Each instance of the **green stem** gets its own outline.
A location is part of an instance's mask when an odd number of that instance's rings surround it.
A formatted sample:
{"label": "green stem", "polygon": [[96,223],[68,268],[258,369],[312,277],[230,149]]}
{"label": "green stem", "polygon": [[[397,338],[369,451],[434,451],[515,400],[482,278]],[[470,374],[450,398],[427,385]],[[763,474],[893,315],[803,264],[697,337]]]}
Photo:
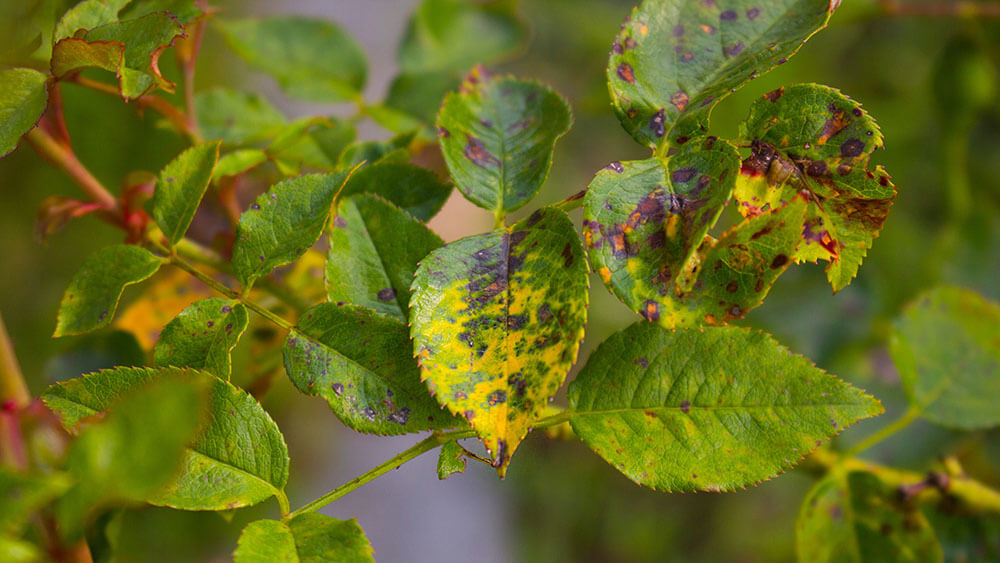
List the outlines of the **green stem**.
{"label": "green stem", "polygon": [[[445,432],[435,432],[425,439],[399,454],[296,510],[284,516],[283,520],[289,520],[301,514],[318,510],[380,476],[448,442],[475,436],[475,432],[471,430],[453,430]],[[537,428],[543,428],[560,424],[569,420],[572,415],[572,411],[565,411],[539,419],[532,427]]]}
{"label": "green stem", "polygon": [[152,240],[151,245],[159,251],[167,255],[170,263],[188,273],[214,290],[228,298],[238,300],[248,308],[285,330],[291,330],[294,325],[254,302],[245,296],[220,283],[198,269],[175,253],[171,253],[169,249]]}
{"label": "green stem", "polygon": [[863,440],[844,452],[843,457],[848,458],[852,458],[861,452],[878,443],[906,427],[920,415],[920,411],[914,407],[910,407],[900,418]]}
{"label": "green stem", "polygon": [[17,408],[25,407],[31,400],[31,396],[25,381],[11,341],[1,314],[0,314],[0,403],[5,403],[11,400]]}
{"label": "green stem", "polygon": [[506,228],[505,219],[506,213],[502,210],[497,210],[494,214],[495,221],[494,222],[494,229],[497,230]]}

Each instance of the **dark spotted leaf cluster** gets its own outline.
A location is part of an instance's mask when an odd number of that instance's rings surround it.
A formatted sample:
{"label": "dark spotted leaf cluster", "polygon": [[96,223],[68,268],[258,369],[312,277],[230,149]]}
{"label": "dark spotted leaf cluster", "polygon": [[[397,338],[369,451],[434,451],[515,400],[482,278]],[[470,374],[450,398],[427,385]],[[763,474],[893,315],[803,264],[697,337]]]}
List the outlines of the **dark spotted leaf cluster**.
{"label": "dark spotted leaf cluster", "polygon": [[710,112],[719,101],[754,78],[787,61],[809,37],[825,25],[837,3],[826,0],[723,0],[706,2],[690,0],[647,0],[627,18],[613,44],[607,74],[614,107],[623,126],[639,143],[655,148],[668,143],[678,143],[707,133]]}

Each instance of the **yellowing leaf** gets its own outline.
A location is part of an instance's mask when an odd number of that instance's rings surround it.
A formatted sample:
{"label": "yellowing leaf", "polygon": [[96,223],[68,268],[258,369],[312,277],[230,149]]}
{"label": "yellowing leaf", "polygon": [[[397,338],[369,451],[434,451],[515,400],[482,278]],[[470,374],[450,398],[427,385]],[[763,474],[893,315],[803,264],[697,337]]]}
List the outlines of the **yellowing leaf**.
{"label": "yellowing leaf", "polygon": [[494,465],[502,477],[515,449],[556,392],[576,358],[586,318],[588,280],[583,248],[566,213],[545,207],[510,228],[458,240],[434,251],[422,261],[411,288],[410,317],[413,339],[422,374],[438,401],[451,411],[466,418],[491,453]]}

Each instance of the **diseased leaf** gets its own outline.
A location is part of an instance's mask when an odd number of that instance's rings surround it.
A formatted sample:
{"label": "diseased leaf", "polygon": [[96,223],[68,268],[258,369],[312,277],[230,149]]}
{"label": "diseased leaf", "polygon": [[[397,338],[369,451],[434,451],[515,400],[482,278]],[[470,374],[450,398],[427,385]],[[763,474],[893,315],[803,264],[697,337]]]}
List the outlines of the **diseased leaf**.
{"label": "diseased leaf", "polygon": [[144,381],[144,385],[134,386],[104,405],[104,410],[111,408],[106,418],[84,429],[71,445],[67,457],[67,468],[77,482],[56,504],[55,512],[61,534],[67,541],[81,537],[89,515],[99,508],[115,504],[139,502],[153,496],[175,475],[181,464],[185,446],[195,439],[205,413],[205,387],[196,381],[169,378],[156,381]]}
{"label": "diseased leaf", "polygon": [[437,472],[439,480],[443,480],[455,473],[464,473],[467,463],[465,457],[465,451],[457,441],[447,441],[440,449],[437,467]]}
{"label": "diseased leaf", "polygon": [[53,38],[54,43],[64,38],[72,37],[80,30],[87,30],[118,21],[118,12],[132,1],[130,0],[84,0],[68,10],[58,22]]}
{"label": "diseased leaf", "polygon": [[140,97],[154,87],[172,92],[175,85],[160,74],[157,61],[163,50],[172,45],[175,38],[184,36],[183,26],[168,12],[154,12],[135,19],[105,23],[77,36],[63,38],[54,45],[51,66],[53,74],[58,77],[83,68],[96,67],[115,72],[119,79],[121,95],[126,101]]}
{"label": "diseased leaf", "polygon": [[883,146],[883,137],[876,123],[858,104],[835,89],[815,84],[801,84],[769,92],[753,104],[748,119],[741,126],[741,136],[751,143],[751,155],[743,162],[734,194],[742,214],[751,217],[784,204],[803,190],[809,197],[809,208],[803,228],[803,239],[794,256],[797,261],[828,260],[827,277],[835,292],[850,284],[885,220],[896,190],[888,175],[880,165],[868,171],[869,158],[874,150]]}
{"label": "diseased leaf", "polygon": [[357,42],[333,22],[294,16],[260,19],[222,20],[215,21],[231,49],[251,65],[273,76],[287,94],[293,97],[320,102],[350,101],[358,97],[365,83],[367,71],[365,56]]}
{"label": "diseased leaf", "polygon": [[73,278],[61,301],[54,337],[85,333],[106,326],[113,319],[121,294],[126,286],[148,279],[160,268],[163,260],[145,249],[134,245],[113,245],[101,249],[89,257]]}
{"label": "diseased leaf", "polygon": [[154,219],[170,243],[175,244],[183,237],[195,214],[208,187],[219,155],[220,141],[211,141],[193,146],[186,150],[173,160],[160,172],[153,197],[153,213]]}
{"label": "diseased leaf", "polygon": [[880,402],[812,365],[808,360],[785,349],[765,333],[733,327],[665,330],[651,323],[639,322],[611,336],[597,348],[568,390],[572,428],[586,444],[633,482],[661,491],[727,491],[753,485],[786,471],[821,443],[856,421],[883,412]]}
{"label": "diseased leaf", "polygon": [[290,331],[284,345],[285,368],[294,385],[304,393],[325,399],[339,419],[350,428],[361,432],[389,435],[462,426],[462,421],[445,412],[430,395],[422,382],[406,327],[403,323],[363,308],[325,303],[316,306],[305,313],[294,330]]}
{"label": "diseased leaf", "polygon": [[349,171],[329,174],[311,174],[280,182],[258,197],[248,210],[242,214],[236,229],[233,251],[233,266],[237,277],[244,287],[250,287],[258,278],[267,274],[275,267],[292,262],[300,256],[318,240],[328,219],[334,197],[349,177]]}
{"label": "diseased leaf", "polygon": [[[633,310],[649,317],[658,315],[659,303],[668,302],[678,279],[730,197],[739,161],[735,148],[727,142],[709,138],[682,146],[678,153],[668,158],[628,162],[614,162],[598,172],[588,188],[584,201],[584,239],[588,247],[592,269],[600,274],[608,288]],[[677,321],[660,314],[664,326],[673,326]]]}
{"label": "diseased leaf", "polygon": [[1000,394],[1000,340],[997,336],[1000,325],[1000,305],[972,291],[951,287],[939,287],[922,294],[894,321],[890,344],[890,351],[910,403],[927,419],[944,426],[968,430],[993,427],[1000,424],[1000,412],[995,401]]}
{"label": "diseased leaf", "polygon": [[18,535],[31,516],[63,493],[71,486],[72,482],[68,475],[60,472],[48,474],[29,474],[18,472],[5,466],[0,468],[0,537],[9,534]]}
{"label": "diseased leaf", "polygon": [[235,563],[270,563],[274,562],[305,563],[318,563],[328,561],[351,563],[374,562],[373,550],[367,538],[355,519],[339,520],[314,512],[302,514],[287,522],[272,520],[258,520],[247,525],[241,534],[234,557]]}
{"label": "diseased leaf", "polygon": [[362,193],[376,194],[388,200],[404,210],[420,221],[426,221],[432,218],[442,207],[452,191],[452,186],[427,169],[405,162],[382,161],[362,167],[356,171],[344,187],[342,197]]}
{"label": "diseased leaf", "polygon": [[513,11],[513,4],[500,2],[479,4],[464,2],[460,0],[423,0],[409,21],[398,51],[398,60],[403,71],[409,73],[448,70],[464,71],[476,63],[490,64],[520,49],[529,36],[527,26]]}
{"label": "diseased leaf", "polygon": [[457,92],[450,93],[444,100],[436,122],[441,150],[455,183],[466,198],[479,206],[492,211],[505,213],[521,207],[536,194],[548,175],[555,143],[571,126],[572,118],[569,107],[565,100],[549,88],[537,83],[492,75],[478,65],[467,77]]}
{"label": "diseased leaf", "polygon": [[176,379],[200,383],[210,390],[208,418],[201,431],[188,442],[178,471],[165,487],[145,494],[142,499],[154,504],[189,510],[224,510],[255,504],[283,490],[288,478],[288,453],[283,437],[274,422],[254,398],[244,391],[207,373],[194,370],[168,367],[152,369],[122,367],[98,372],[51,386],[42,396],[44,403],[58,415],[64,427],[72,431],[81,421],[104,411],[121,397],[156,381]]}
{"label": "diseased leaf", "polygon": [[345,302],[363,306],[406,322],[409,310],[410,288],[419,260],[444,243],[435,233],[404,211],[375,195],[362,194],[341,200],[332,222],[329,238],[329,248],[325,265],[325,284],[329,301],[335,303]]}
{"label": "diseased leaf", "polygon": [[22,136],[32,129],[41,117],[47,105],[46,75],[33,69],[23,68],[0,69],[0,158],[13,151],[17,146]]}
{"label": "diseased leaf", "polygon": [[845,473],[832,473],[815,485],[805,498],[800,511],[796,527],[797,550],[800,561],[830,562],[901,561],[914,562],[921,561],[934,562],[943,560],[941,546],[934,532],[921,512],[871,473],[859,471]]}
{"label": "diseased leaf", "polygon": [[702,135],[707,131],[710,112],[719,101],[754,78],[767,72],[793,55],[809,37],[825,26],[832,12],[839,3],[826,0],[778,0],[767,2],[752,0],[723,0],[708,2],[692,0],[645,0],[626,20],[612,47],[607,74],[613,106],[624,128],[640,143],[655,149],[666,142],[681,143],[685,139]]}
{"label": "diseased leaf", "polygon": [[562,383],[577,354],[586,319],[588,279],[583,248],[567,215],[554,208],[543,208],[507,229],[464,238],[439,248],[422,261],[411,288],[411,329],[422,376],[439,402],[452,412],[466,417],[488,449],[499,474],[503,477],[512,454]]}
{"label": "diseased leaf", "polygon": [[197,93],[195,100],[195,110],[201,131],[206,139],[222,139],[225,145],[241,145],[261,141],[277,135],[286,124],[285,117],[264,98],[253,94],[244,93],[221,88],[217,88]]}
{"label": "diseased leaf", "polygon": [[228,381],[230,377],[231,367],[230,355],[248,325],[248,315],[245,307],[237,301],[217,298],[200,300],[184,310],[163,329],[154,351],[154,361],[157,366],[188,367],[202,369]]}
{"label": "diseased leaf", "polygon": [[584,199],[584,234],[592,266],[612,292],[637,313],[668,328],[706,324],[721,324],[741,317],[760,304],[777,277],[784,272],[800,239],[806,203],[803,197],[796,197],[786,206],[734,226],[717,240],[707,235],[730,196],[739,157],[732,146],[710,137],[687,143],[675,154],[665,160],[656,159],[621,163],[616,161],[597,174]]}

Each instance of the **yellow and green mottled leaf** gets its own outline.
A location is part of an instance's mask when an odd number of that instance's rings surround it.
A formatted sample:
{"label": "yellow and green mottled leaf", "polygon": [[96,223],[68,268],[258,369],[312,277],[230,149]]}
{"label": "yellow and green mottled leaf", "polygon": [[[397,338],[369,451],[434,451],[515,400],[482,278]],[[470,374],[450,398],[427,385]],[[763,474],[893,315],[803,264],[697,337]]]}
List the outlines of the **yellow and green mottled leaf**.
{"label": "yellow and green mottled leaf", "polygon": [[972,291],[951,287],[939,287],[922,294],[894,321],[890,344],[890,351],[911,405],[929,420],[945,426],[967,430],[989,428],[1000,424],[1000,413],[996,399],[1000,394],[1000,305]]}
{"label": "yellow and green mottled leaf", "polygon": [[751,144],[751,155],[743,162],[734,193],[742,215],[751,217],[782,205],[804,190],[810,203],[803,229],[803,241],[793,257],[798,261],[828,260],[827,278],[836,292],[850,283],[884,222],[896,190],[889,176],[880,165],[868,171],[871,152],[883,146],[883,137],[875,121],[855,102],[835,89],[815,84],[801,84],[769,92],[753,104],[748,118],[741,126],[741,136]]}
{"label": "yellow and green mottled leaf", "polygon": [[288,479],[288,452],[283,437],[274,422],[255,399],[243,390],[208,373],[190,369],[167,367],[153,369],[120,367],[91,374],[51,386],[42,396],[44,402],[58,417],[66,430],[75,431],[79,423],[103,412],[122,397],[156,381],[169,380],[193,381],[209,389],[208,419],[183,452],[178,470],[164,487],[145,493],[143,500],[154,504],[189,510],[224,510],[255,504],[281,492]]}
{"label": "yellow and green mottled leaf", "polygon": [[412,353],[413,347],[405,325],[397,320],[360,307],[324,303],[312,308],[301,317],[295,329],[289,332],[284,345],[285,368],[294,385],[304,393],[325,399],[333,411],[344,424],[357,431],[385,435],[401,434],[423,430],[451,428],[464,425],[461,419],[455,418],[436,403],[420,380],[420,372]]}
{"label": "yellow and green mottled leaf", "polygon": [[555,142],[570,129],[572,118],[567,102],[552,90],[538,83],[518,80],[509,76],[495,76],[477,65],[456,92],[450,93],[444,100],[436,122],[441,150],[455,183],[466,198],[480,207],[502,214],[521,207],[535,195],[549,174]]}
{"label": "yellow and green mottled leaf", "polygon": [[333,102],[357,99],[365,83],[367,71],[365,56],[358,43],[334,22],[298,16],[287,16],[255,19],[217,20],[216,24],[230,47],[242,58],[255,67],[273,76],[289,96],[319,102]]}
{"label": "yellow and green mottled leaf", "polygon": [[614,108],[624,128],[640,143],[655,148],[667,142],[677,143],[705,134],[712,109],[719,101],[754,78],[783,63],[796,52],[806,40],[825,25],[838,3],[827,0],[645,0],[626,20],[613,44],[607,70],[608,82]]}
{"label": "yellow and green mottled leaf", "polygon": [[705,324],[719,324],[743,316],[760,303],[778,276],[787,268],[800,237],[806,202],[800,198],[772,213],[738,224],[717,240],[707,235],[731,196],[740,158],[731,144],[709,137],[687,142],[670,158],[628,162],[613,162],[595,176],[584,199],[584,239],[588,247],[591,266],[619,299],[642,316],[667,328]]}
{"label": "yellow and green mottled leaf", "polygon": [[821,563],[830,562],[859,563],[867,561],[935,562],[943,560],[942,549],[933,529],[919,509],[910,501],[902,498],[898,491],[884,484],[873,474],[861,471],[845,472],[832,473],[817,483],[806,496],[800,510],[796,526],[796,544],[799,560]]}
{"label": "yellow and green mottled leaf", "polygon": [[132,245],[114,245],[103,248],[89,257],[73,278],[61,301],[54,337],[84,333],[106,326],[113,319],[121,294],[126,286],[148,279],[161,267],[163,260],[143,248]]}
{"label": "yellow and green mottled leaf", "polygon": [[0,69],[0,159],[16,148],[22,136],[34,127],[40,118],[46,107],[47,99],[46,75],[33,69],[22,68]]}
{"label": "yellow and green mottled leaf", "polygon": [[329,236],[329,248],[325,265],[325,283],[329,301],[335,303],[345,302],[363,306],[406,322],[409,310],[410,286],[419,261],[429,253],[443,244],[442,240],[432,231],[404,211],[375,195],[361,194],[341,201],[333,218]]}
{"label": "yellow and green mottled leaf", "polygon": [[259,196],[249,209],[242,214],[236,229],[233,251],[233,266],[237,277],[244,287],[249,287],[259,278],[267,274],[276,267],[294,261],[318,240],[329,217],[334,197],[350,176],[350,171],[337,173],[305,175],[278,183]]}
{"label": "yellow and green mottled leaf", "polygon": [[234,556],[235,563],[273,563],[277,562],[298,563],[318,563],[330,561],[348,563],[374,563],[373,550],[369,541],[355,519],[339,520],[316,512],[302,514],[288,521],[260,520],[252,522],[246,526],[240,536]]}
{"label": "yellow and green mottled leaf", "polygon": [[195,214],[208,187],[219,155],[220,141],[210,141],[193,146],[186,150],[165,166],[159,175],[153,197],[153,217],[171,245],[175,244],[183,237]]}
{"label": "yellow and green mottled leaf", "polygon": [[421,262],[411,289],[410,314],[411,330],[422,375],[438,401],[453,412],[466,418],[489,450],[502,477],[514,451],[562,383],[577,354],[586,319],[588,277],[583,248],[567,215],[555,208],[543,208],[508,229],[464,238],[437,249]]}
{"label": "yellow and green mottled leaf", "polygon": [[594,451],[634,482],[657,490],[674,491],[727,491],[753,485],[786,471],[822,443],[856,421],[882,412],[882,406],[876,399],[813,366],[807,359],[793,354],[763,332],[733,327],[666,330],[648,322],[639,322],[611,336],[597,348],[568,390],[573,431]]}
{"label": "yellow and green mottled leaf", "polygon": [[230,380],[231,364],[230,354],[249,324],[246,307],[237,301],[218,298],[211,298],[199,301],[188,307],[164,327],[154,350],[154,361],[157,366],[187,367],[205,370],[225,380]]}

